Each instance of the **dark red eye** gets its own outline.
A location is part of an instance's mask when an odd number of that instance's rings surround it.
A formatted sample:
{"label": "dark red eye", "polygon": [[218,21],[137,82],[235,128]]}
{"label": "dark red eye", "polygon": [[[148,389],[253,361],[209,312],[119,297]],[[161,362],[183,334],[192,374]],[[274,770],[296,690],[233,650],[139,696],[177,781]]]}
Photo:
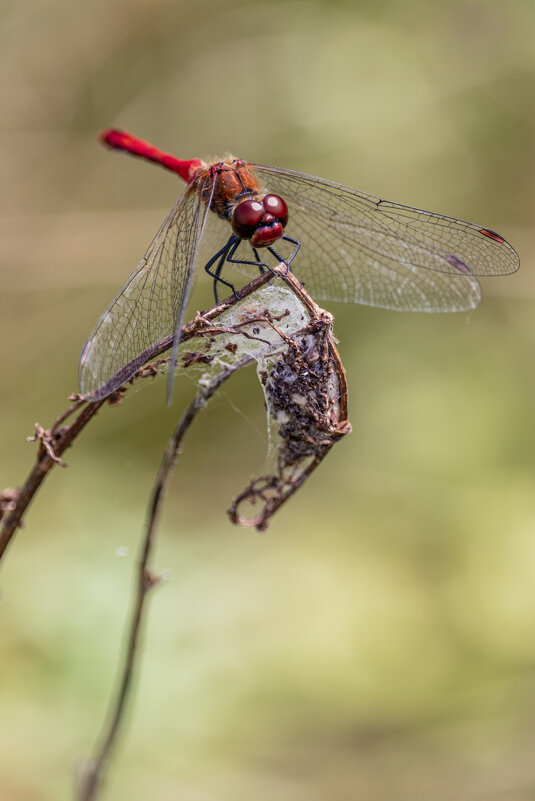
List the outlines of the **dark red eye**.
{"label": "dark red eye", "polygon": [[278,196],[273,194],[269,194],[264,197],[262,202],[265,210],[267,213],[271,214],[279,220],[283,227],[286,226],[288,219],[288,207],[284,200]]}
{"label": "dark red eye", "polygon": [[244,200],[236,206],[233,213],[232,222],[232,227],[237,236],[243,239],[249,239],[255,231],[265,212],[264,206],[260,202],[253,200]]}

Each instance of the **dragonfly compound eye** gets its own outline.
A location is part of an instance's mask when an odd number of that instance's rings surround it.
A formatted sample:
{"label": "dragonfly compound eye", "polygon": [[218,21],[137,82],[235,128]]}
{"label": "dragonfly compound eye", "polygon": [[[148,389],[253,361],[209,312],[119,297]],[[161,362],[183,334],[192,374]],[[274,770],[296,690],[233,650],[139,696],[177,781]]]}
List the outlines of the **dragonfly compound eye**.
{"label": "dragonfly compound eye", "polygon": [[234,210],[232,218],[232,227],[236,235],[243,239],[249,239],[255,232],[265,213],[264,205],[256,200],[244,200],[238,204]]}
{"label": "dragonfly compound eye", "polygon": [[279,221],[283,228],[286,226],[288,219],[288,207],[284,200],[278,196],[273,194],[269,194],[264,197],[262,202],[266,213],[273,215]]}

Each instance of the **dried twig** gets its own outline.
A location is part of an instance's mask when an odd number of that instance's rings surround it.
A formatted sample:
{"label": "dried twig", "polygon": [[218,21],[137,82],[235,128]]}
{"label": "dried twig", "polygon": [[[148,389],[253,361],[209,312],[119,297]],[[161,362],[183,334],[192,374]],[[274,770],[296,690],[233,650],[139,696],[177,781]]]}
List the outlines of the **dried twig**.
{"label": "dried twig", "polygon": [[146,528],[139,561],[137,586],[128,639],[128,643],[116,698],[113,703],[110,718],[101,737],[101,744],[95,749],[95,755],[86,767],[79,781],[78,792],[78,801],[94,801],[98,794],[106,768],[115,745],[132,685],[136,663],[137,650],[147,595],[150,590],[159,583],[160,578],[149,571],[149,561],[156,535],[157,526],[165,493],[173,473],[184,437],[199,411],[203,409],[210,398],[229,377],[252,361],[250,357],[244,357],[232,365],[229,365],[200,387],[195,397],[182,416],[168,444],[154,484],[148,509]]}

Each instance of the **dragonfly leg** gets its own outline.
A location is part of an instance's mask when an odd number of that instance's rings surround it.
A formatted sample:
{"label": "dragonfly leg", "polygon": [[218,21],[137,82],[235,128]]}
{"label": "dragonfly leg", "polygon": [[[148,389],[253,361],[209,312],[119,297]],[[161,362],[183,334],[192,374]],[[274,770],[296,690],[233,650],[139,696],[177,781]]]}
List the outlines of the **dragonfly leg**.
{"label": "dragonfly leg", "polygon": [[297,254],[301,246],[301,242],[297,240],[286,235],[283,235],[282,239],[292,243],[296,246],[290,258],[284,262],[289,266]]}
{"label": "dragonfly leg", "polygon": [[267,264],[261,260],[256,249],[252,248],[255,257],[255,261],[243,259],[237,259],[233,258],[239,245],[242,240],[238,240],[229,250],[225,260],[232,264],[241,264],[254,266],[258,267],[261,273],[265,272],[264,268],[269,269]]}
{"label": "dragonfly leg", "polygon": [[289,266],[297,254],[302,244],[299,241],[287,236],[284,236],[281,238],[296,245],[295,249],[291,255],[288,259],[284,259],[272,246],[268,247],[268,251],[280,262],[286,266],[286,276],[289,270]]}
{"label": "dragonfly leg", "polygon": [[286,268],[285,275],[287,275],[289,270],[289,259],[288,261],[283,258],[273,247],[269,246],[268,250],[280,263],[284,264]]}
{"label": "dragonfly leg", "polygon": [[258,251],[253,247],[252,249],[259,268],[260,274],[263,274],[265,271],[264,263],[261,260],[258,254]]}
{"label": "dragonfly leg", "polygon": [[[219,301],[217,285],[221,283],[230,288],[235,296],[239,297],[235,287],[230,283],[221,278],[220,274],[224,264],[227,260],[229,255],[229,251],[234,252],[240,241],[238,238],[233,235],[229,239],[225,245],[209,260],[204,269],[214,280],[213,288],[216,305]],[[219,258],[219,262],[214,271],[210,269]]]}
{"label": "dragonfly leg", "polygon": [[[205,271],[214,279],[214,295],[216,303],[219,303],[218,284],[220,283],[230,288],[236,297],[240,296],[233,285],[222,278],[221,273],[225,263],[236,264],[250,265],[258,268],[261,274],[270,269],[269,265],[266,262],[262,261],[256,248],[252,247],[255,260],[233,258],[242,240],[233,235],[229,239],[225,245],[213,256],[205,266]],[[289,266],[295,257],[301,245],[299,241],[284,235],[284,239],[296,245],[295,249],[291,256],[286,260],[276,251],[271,247],[267,248],[270,253],[289,270]],[[216,264],[215,268],[212,267]]]}

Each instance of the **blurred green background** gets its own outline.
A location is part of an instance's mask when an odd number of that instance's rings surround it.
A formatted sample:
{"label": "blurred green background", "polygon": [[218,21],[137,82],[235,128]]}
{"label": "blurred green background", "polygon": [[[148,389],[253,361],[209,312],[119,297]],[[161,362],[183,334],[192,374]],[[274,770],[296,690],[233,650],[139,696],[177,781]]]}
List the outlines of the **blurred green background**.
{"label": "blurred green background", "polygon": [[[24,441],[36,421],[48,426],[76,388],[77,361],[83,341],[182,190],[173,175],[100,148],[95,135],[106,126],[123,127],[182,157],[226,153],[313,173],[389,198],[481,223],[503,234],[519,251],[523,268],[517,276],[485,281],[483,304],[470,315],[422,316],[331,304],[349,383],[353,435],[340,443],[264,535],[231,527],[224,511],[263,463],[266,450],[265,411],[253,370],[229,384],[190,433],[166,506],[154,565],[170,578],[151,598],[136,697],[103,797],[169,801],[429,801],[527,801],[535,798],[535,565],[534,420],[535,278],[533,273],[535,177],[535,4],[531,1],[404,2],[184,0],[3,2],[1,6],[0,222],[2,389],[0,488],[22,483],[36,448]],[[99,730],[116,674],[148,494],[167,437],[193,387],[178,381],[173,407],[165,408],[165,381],[147,384],[118,409],[104,407],[39,493],[1,568],[0,797],[3,801],[55,801],[72,797],[73,765],[87,756]],[[191,309],[210,305],[210,282],[200,279]]]}

